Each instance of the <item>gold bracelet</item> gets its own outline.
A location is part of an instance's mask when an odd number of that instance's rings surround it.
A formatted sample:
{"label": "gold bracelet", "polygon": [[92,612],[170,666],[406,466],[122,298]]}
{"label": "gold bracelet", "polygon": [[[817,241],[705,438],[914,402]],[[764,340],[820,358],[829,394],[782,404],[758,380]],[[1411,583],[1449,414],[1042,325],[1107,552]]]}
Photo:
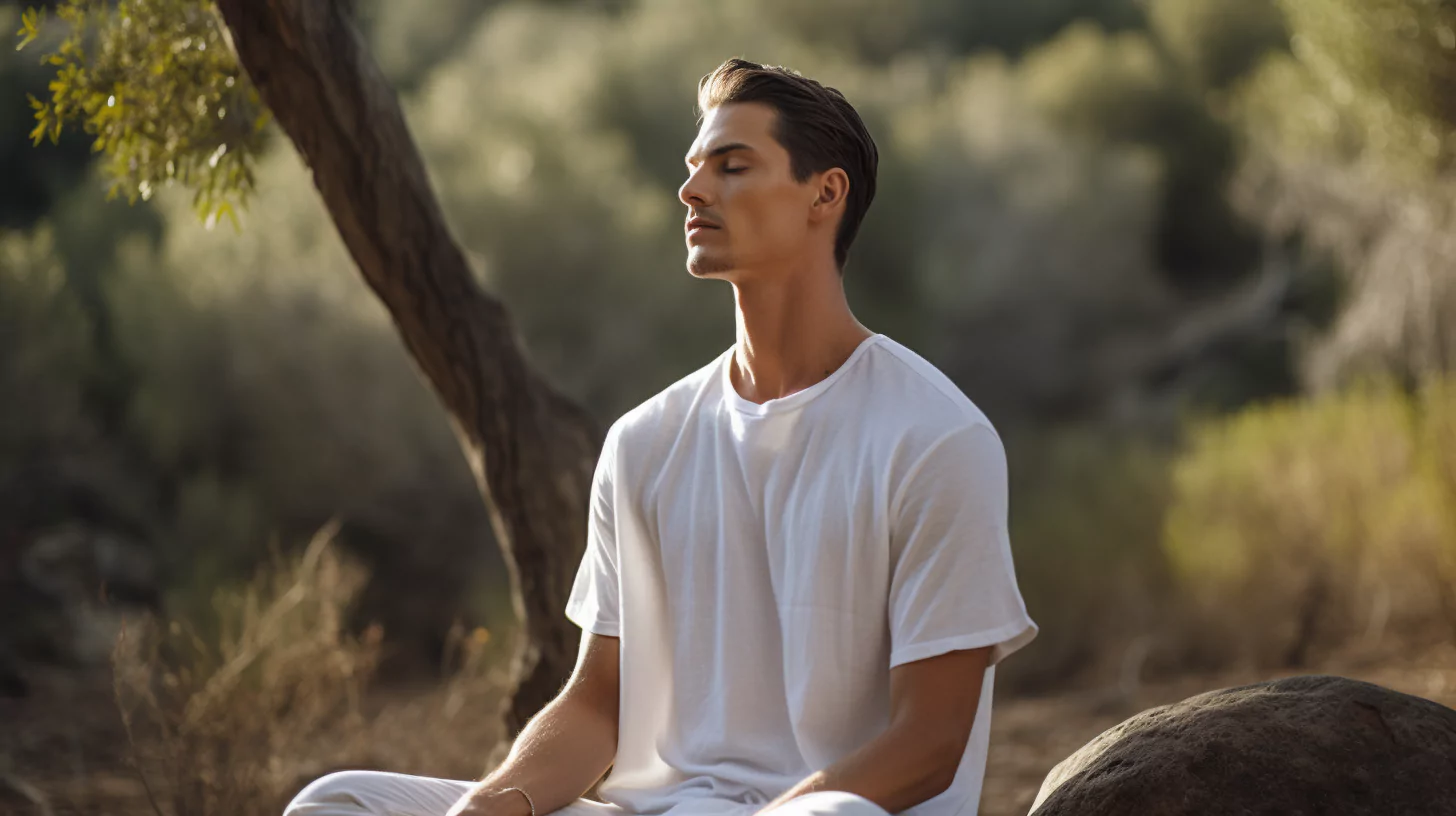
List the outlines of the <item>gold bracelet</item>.
{"label": "gold bracelet", "polygon": [[518,787],[509,787],[502,790],[507,791],[511,791],[513,790],[521,793],[526,799],[530,808],[530,816],[536,816],[536,810],[533,799],[531,797],[526,791]]}

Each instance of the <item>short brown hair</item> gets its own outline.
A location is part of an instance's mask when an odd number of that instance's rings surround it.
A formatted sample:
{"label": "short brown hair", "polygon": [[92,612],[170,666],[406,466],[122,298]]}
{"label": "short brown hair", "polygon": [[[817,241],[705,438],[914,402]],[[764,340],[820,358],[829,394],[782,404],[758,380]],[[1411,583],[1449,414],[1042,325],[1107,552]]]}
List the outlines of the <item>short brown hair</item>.
{"label": "short brown hair", "polygon": [[781,66],[766,66],[733,57],[699,80],[697,101],[699,120],[711,109],[728,103],[759,102],[774,108],[777,114],[773,136],[789,153],[792,178],[804,183],[811,175],[837,166],[845,171],[850,181],[845,210],[837,231],[834,250],[836,264],[842,272],[851,245],[874,196],[878,158],[877,147],[860,117],[841,92]]}

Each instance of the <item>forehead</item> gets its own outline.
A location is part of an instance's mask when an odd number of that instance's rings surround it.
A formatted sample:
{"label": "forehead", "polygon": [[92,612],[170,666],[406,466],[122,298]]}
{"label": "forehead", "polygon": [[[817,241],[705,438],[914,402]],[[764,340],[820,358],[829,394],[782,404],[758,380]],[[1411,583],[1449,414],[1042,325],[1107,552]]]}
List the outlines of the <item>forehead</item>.
{"label": "forehead", "polygon": [[696,165],[717,148],[736,143],[747,145],[758,153],[767,154],[773,152],[774,148],[782,149],[772,135],[772,130],[777,114],[773,108],[760,103],[730,103],[713,108],[706,112],[698,133],[684,160]]}

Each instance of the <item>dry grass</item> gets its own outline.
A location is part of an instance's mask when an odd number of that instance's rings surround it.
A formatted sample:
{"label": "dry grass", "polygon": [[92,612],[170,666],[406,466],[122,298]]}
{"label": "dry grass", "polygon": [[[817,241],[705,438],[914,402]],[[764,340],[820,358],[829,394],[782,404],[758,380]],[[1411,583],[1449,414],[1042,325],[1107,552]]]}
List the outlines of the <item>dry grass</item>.
{"label": "dry grass", "polygon": [[208,638],[187,622],[162,623],[150,618],[131,623],[118,641],[113,657],[115,698],[131,749],[131,757],[152,807],[161,816],[275,816],[302,784],[331,769],[368,767],[456,776],[479,775],[488,752],[499,742],[498,703],[502,684],[489,631],[456,627],[450,639],[446,680],[427,689],[367,697],[368,686],[379,656],[382,631],[373,626],[357,637],[346,632],[345,614],[366,579],[364,570],[341,554],[333,542],[335,525],[320,530],[299,557],[277,561],[247,586],[215,595],[216,632]]}
{"label": "dry grass", "polygon": [[265,572],[243,589],[216,593],[217,636],[206,639],[188,622],[162,623],[147,617],[129,626],[118,640],[113,656],[115,698],[132,747],[134,761],[157,813],[191,816],[280,812],[297,763],[331,738],[361,729],[360,702],[379,649],[377,629],[355,639],[344,632],[343,613],[364,582],[364,571],[342,558],[333,545],[334,525],[319,531],[299,558]]}

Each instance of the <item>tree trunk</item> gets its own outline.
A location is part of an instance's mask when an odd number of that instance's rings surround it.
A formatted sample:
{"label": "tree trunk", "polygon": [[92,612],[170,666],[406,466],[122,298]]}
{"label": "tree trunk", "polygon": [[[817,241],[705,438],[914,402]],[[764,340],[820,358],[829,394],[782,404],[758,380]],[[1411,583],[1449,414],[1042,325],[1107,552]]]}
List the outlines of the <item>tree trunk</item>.
{"label": "tree trunk", "polygon": [[365,47],[343,0],[217,0],[239,59],[269,109],[304,158],[333,221],[364,278],[388,310],[410,354],[447,409],[485,501],[510,574],[514,607],[522,627],[504,717],[511,736],[558,691],[573,665],[578,633],[561,612],[585,541],[586,507],[601,432],[585,411],[549,386],[526,362],[507,310],[477,285],[463,253],[450,234],[394,92]]}

